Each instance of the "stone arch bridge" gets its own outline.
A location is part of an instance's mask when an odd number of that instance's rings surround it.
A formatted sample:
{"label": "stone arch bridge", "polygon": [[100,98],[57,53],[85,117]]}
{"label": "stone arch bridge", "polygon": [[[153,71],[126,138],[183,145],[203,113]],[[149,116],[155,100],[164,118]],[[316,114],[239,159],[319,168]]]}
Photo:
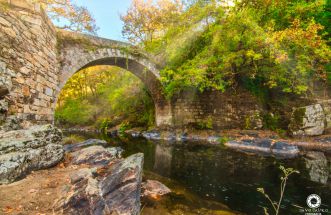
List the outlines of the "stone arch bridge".
{"label": "stone arch bridge", "polygon": [[157,126],[172,125],[170,102],[165,99],[159,79],[160,75],[156,64],[146,55],[138,51],[132,46],[126,43],[56,29],[45,14],[39,5],[25,0],[0,0],[0,46],[1,50],[0,61],[0,86],[3,90],[2,98],[7,91],[6,99],[2,101],[2,115],[14,114],[27,123],[48,123],[53,121],[56,102],[60,92],[65,83],[73,74],[86,67],[97,65],[108,65],[117,66],[126,69],[138,77],[147,87],[155,104],[156,122]]}
{"label": "stone arch bridge", "polygon": [[96,37],[62,31],[56,29],[38,4],[32,3],[34,0],[0,0],[0,129],[2,124],[17,118],[21,120],[21,126],[26,127],[32,124],[40,124],[53,122],[56,102],[60,91],[68,79],[76,72],[83,68],[95,65],[112,65],[122,67],[139,77],[149,90],[155,103],[156,125],[182,128],[188,126],[195,126],[199,128],[209,127],[218,128],[241,128],[245,127],[256,128],[261,128],[261,115],[262,107],[254,96],[247,91],[238,89],[222,93],[218,91],[207,91],[202,93],[190,87],[177,94],[169,101],[165,98],[159,79],[160,75],[158,65],[153,59],[128,44]]}
{"label": "stone arch bridge", "polygon": [[[160,82],[160,74],[157,66],[150,57],[129,44],[117,41],[65,31],[58,31],[58,39],[59,61],[58,86],[60,91],[68,79],[74,74],[84,68],[97,65],[104,65],[117,66],[127,70],[139,78],[146,86],[150,93],[155,105],[156,121],[156,125],[160,126],[172,124],[171,106],[169,101],[164,97],[163,88]],[[55,92],[55,98],[58,94],[58,91]]]}

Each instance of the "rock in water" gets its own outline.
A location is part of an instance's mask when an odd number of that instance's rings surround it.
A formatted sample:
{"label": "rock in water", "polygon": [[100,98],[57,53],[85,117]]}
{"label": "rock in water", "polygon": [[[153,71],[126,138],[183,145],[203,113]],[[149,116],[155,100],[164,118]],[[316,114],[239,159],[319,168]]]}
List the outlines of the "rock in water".
{"label": "rock in water", "polygon": [[142,194],[143,197],[148,197],[157,200],[164,195],[165,195],[171,192],[171,190],[166,186],[158,181],[152,180],[148,180],[142,184],[143,193]]}
{"label": "rock in water", "polygon": [[[73,155],[73,163],[77,162],[85,167],[89,167],[81,169],[76,173],[71,176],[71,190],[58,202],[56,207],[64,214],[77,215],[102,215],[106,214],[137,215],[140,213],[140,202],[141,186],[143,162],[143,153],[134,154],[125,159],[117,159],[113,152],[117,149],[115,148],[106,149],[99,146],[92,146],[75,152]],[[91,158],[96,160],[101,162],[91,162]],[[85,151],[80,153],[83,150]]]}
{"label": "rock in water", "polygon": [[23,177],[31,171],[47,168],[55,165],[61,161],[64,155],[63,146],[59,144],[62,139],[62,132],[58,129],[51,125],[45,125],[41,126],[34,126],[24,130],[18,130],[7,132],[0,132],[0,184],[10,183],[18,179]]}

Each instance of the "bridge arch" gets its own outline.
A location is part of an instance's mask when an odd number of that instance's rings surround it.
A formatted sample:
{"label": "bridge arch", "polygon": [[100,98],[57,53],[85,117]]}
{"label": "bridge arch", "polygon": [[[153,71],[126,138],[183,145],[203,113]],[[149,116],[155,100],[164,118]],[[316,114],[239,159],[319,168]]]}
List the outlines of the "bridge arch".
{"label": "bridge arch", "polygon": [[130,72],[139,78],[146,86],[150,93],[155,105],[155,117],[157,126],[168,126],[172,125],[171,107],[170,102],[165,97],[163,93],[163,89],[159,79],[160,75],[159,71],[154,63],[153,63],[146,57],[141,54],[133,54],[129,52],[130,46],[124,43],[85,35],[81,35],[70,33],[70,36],[71,40],[67,39],[61,41],[60,65],[59,78],[59,89],[55,94],[56,101],[61,90],[69,78],[78,71],[91,66],[102,65],[117,66]]}

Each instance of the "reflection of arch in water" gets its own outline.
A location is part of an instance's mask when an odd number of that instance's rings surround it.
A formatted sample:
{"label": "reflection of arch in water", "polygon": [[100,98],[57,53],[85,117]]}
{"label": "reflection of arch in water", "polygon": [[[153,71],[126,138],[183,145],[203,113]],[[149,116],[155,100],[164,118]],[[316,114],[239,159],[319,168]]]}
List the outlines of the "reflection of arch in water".
{"label": "reflection of arch in water", "polygon": [[171,172],[172,156],[173,150],[173,146],[162,144],[158,144],[156,145],[155,154],[154,171],[163,176],[170,176]]}

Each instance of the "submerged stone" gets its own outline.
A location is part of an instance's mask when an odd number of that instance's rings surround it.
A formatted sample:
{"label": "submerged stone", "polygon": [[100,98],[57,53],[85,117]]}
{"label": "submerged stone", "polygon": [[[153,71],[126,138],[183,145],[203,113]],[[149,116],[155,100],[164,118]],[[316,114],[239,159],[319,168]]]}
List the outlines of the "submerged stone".
{"label": "submerged stone", "polygon": [[151,198],[155,200],[159,200],[160,198],[161,197],[171,192],[171,190],[166,186],[160,182],[155,180],[147,180],[146,182],[142,183],[142,196],[145,197]]}

